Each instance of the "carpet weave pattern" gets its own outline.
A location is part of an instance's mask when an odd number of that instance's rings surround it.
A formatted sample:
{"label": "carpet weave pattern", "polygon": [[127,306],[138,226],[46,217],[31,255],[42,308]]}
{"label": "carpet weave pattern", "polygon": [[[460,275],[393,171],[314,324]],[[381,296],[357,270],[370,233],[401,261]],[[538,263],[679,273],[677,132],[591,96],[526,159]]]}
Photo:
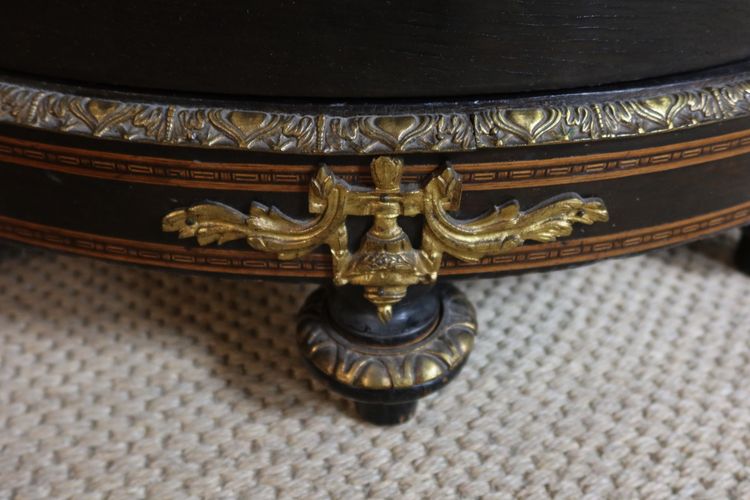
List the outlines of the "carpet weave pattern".
{"label": "carpet weave pattern", "polygon": [[683,248],[562,271],[459,283],[477,307],[481,331],[474,352],[462,374],[442,392],[423,401],[415,420],[399,427],[379,428],[356,421],[351,406],[313,381],[295,352],[293,317],[311,286],[221,280],[134,269],[77,258],[4,248],[0,252],[0,498],[343,498],[698,498],[750,498],[750,280],[727,263],[735,234]]}

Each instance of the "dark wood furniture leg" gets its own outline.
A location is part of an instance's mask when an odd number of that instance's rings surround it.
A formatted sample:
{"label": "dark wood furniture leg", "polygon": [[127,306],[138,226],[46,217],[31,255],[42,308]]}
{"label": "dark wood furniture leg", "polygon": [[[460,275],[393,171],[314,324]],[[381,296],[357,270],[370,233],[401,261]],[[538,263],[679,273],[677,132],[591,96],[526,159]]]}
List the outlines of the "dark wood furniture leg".
{"label": "dark wood furniture leg", "polygon": [[339,287],[321,287],[310,296],[300,311],[298,327],[298,345],[305,360],[314,373],[334,391],[355,402],[357,412],[364,419],[377,425],[390,425],[405,422],[416,412],[417,400],[445,386],[463,368],[473,344],[476,332],[476,319],[474,309],[463,294],[454,286],[442,283],[434,286],[412,287],[405,298],[394,306],[391,321],[383,322],[378,316],[376,307],[364,298],[361,290],[351,286]]}
{"label": "dark wood furniture leg", "polygon": [[746,274],[750,274],[750,226],[746,226],[742,228],[742,232],[740,240],[735,252],[735,263],[738,268]]}

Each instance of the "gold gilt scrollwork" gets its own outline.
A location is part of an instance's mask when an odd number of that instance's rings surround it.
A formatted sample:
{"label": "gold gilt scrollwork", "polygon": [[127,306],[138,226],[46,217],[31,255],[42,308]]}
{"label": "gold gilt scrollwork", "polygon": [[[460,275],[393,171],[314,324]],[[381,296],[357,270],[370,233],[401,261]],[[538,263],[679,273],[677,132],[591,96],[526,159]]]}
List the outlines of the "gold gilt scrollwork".
{"label": "gold gilt scrollwork", "polygon": [[[324,244],[330,248],[333,260],[334,282],[338,285],[363,285],[365,297],[377,306],[379,316],[385,323],[391,318],[392,306],[404,297],[409,286],[436,282],[444,252],[467,262],[506,252],[529,241],[548,242],[570,235],[574,223],[590,224],[608,220],[608,212],[602,201],[595,198],[584,199],[575,194],[563,194],[523,213],[516,201],[498,206],[474,220],[457,220],[450,213],[460,208],[462,185],[459,175],[449,166],[442,168],[423,186],[402,184],[403,160],[391,157],[377,157],[371,164],[374,189],[350,186],[323,165],[309,187],[309,210],[316,217],[306,220],[296,220],[273,208],[254,202],[248,215],[220,203],[208,202],[169,213],[163,220],[163,231],[178,232],[180,238],[195,237],[200,245],[243,239],[255,250],[275,253],[282,260],[295,259]],[[345,222],[348,216],[371,216],[374,222],[355,252],[350,252]],[[415,216],[421,214],[425,217],[421,249],[415,249],[397,221],[398,216]]]}

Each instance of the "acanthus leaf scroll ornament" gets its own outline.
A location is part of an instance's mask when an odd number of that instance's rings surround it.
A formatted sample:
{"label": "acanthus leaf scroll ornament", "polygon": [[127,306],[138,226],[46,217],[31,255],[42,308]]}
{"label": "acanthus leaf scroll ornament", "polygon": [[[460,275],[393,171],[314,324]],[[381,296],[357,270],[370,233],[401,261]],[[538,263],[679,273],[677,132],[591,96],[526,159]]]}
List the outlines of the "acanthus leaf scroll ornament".
{"label": "acanthus leaf scroll ornament", "polygon": [[[584,198],[572,193],[563,194],[526,211],[521,211],[517,201],[495,207],[480,217],[470,220],[458,220],[449,214],[460,208],[462,185],[460,177],[450,165],[438,170],[424,186],[402,184],[403,160],[391,157],[378,157],[372,161],[371,170],[375,188],[353,187],[322,166],[308,188],[309,211],[316,216],[307,220],[292,219],[277,209],[253,202],[248,215],[220,203],[209,202],[171,212],[163,218],[162,227],[165,232],[177,232],[180,238],[195,237],[200,245],[243,239],[255,250],[274,253],[282,260],[295,259],[325,244],[331,249],[334,283],[338,285],[363,285],[365,297],[375,305],[382,322],[390,321],[393,305],[405,297],[408,286],[433,283],[437,280],[444,252],[466,262],[475,262],[484,257],[502,254],[529,241],[548,242],[570,235],[574,224],[591,224],[608,220],[608,212],[603,202],[596,198]],[[348,216],[370,216],[374,221],[355,252],[349,251],[349,240],[345,223]],[[401,216],[415,216],[424,215],[422,248],[416,250],[396,219]]]}

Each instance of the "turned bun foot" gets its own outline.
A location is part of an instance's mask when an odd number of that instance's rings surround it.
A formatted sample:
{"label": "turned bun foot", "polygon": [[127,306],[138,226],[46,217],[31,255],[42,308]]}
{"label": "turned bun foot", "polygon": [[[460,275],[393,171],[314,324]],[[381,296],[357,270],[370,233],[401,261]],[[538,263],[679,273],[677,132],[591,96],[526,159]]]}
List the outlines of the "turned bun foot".
{"label": "turned bun foot", "polygon": [[300,311],[298,329],[298,345],[305,360],[315,374],[333,391],[353,401],[360,418],[377,425],[391,425],[405,422],[415,414],[419,399],[441,388],[457,375],[469,356],[476,333],[476,317],[473,307],[459,290],[452,285],[440,284],[433,287],[413,287],[404,300],[394,306],[392,319],[382,322],[374,305],[363,298],[361,292],[351,287],[321,287],[310,296]]}

